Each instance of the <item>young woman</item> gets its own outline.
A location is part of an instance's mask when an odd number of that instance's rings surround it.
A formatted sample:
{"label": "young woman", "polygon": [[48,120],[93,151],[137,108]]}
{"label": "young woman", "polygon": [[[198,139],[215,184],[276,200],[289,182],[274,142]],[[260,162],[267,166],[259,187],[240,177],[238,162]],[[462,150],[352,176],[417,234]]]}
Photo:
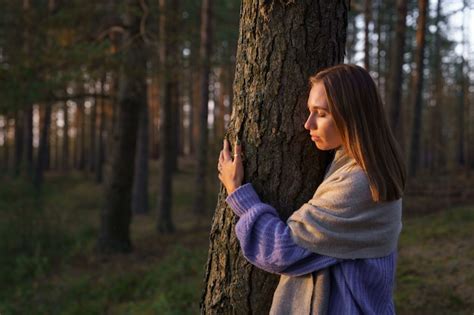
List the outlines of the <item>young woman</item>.
{"label": "young woman", "polygon": [[320,150],[335,150],[334,158],[312,199],[291,215],[286,222],[281,221],[276,210],[270,205],[262,203],[250,183],[242,185],[243,173],[240,143],[236,143],[233,159],[226,140],[218,162],[219,178],[228,192],[227,202],[239,218],[235,228],[243,254],[249,262],[264,270],[281,275],[279,284],[274,294],[270,314],[292,314],[296,315],[317,314],[395,314],[392,294],[394,286],[398,237],[401,230],[402,198],[406,174],[401,153],[387,122],[380,97],[372,79],[366,70],[356,65],[338,65],[322,71],[310,78],[311,88],[308,100],[309,115],[304,127]]}

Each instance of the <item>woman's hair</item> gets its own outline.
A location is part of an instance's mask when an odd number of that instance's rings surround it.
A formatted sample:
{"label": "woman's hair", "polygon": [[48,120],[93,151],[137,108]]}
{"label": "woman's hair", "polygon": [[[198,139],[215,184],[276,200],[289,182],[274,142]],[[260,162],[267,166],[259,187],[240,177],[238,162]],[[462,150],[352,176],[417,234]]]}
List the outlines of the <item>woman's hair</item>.
{"label": "woman's hair", "polygon": [[401,150],[389,126],[380,96],[373,80],[368,72],[363,68],[355,65],[341,64],[323,70],[310,78],[310,84],[323,83],[326,93],[329,110],[334,119],[348,154],[354,158],[368,176],[372,198],[375,202],[396,200],[402,197],[405,186],[406,170]]}

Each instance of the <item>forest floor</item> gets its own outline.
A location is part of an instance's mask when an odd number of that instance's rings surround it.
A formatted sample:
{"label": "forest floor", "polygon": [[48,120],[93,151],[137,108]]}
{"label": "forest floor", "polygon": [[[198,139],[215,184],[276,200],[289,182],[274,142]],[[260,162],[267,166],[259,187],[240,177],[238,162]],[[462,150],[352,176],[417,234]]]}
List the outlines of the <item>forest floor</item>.
{"label": "forest floor", "polygon": [[[209,194],[207,214],[199,217],[192,213],[194,176],[191,163],[183,159],[180,163],[180,171],[175,178],[173,196],[173,219],[178,233],[163,236],[156,233],[156,201],[157,181],[156,162],[151,165],[150,214],[132,217],[131,235],[134,248],[133,253],[106,257],[95,254],[94,248],[97,237],[100,217],[102,186],[94,183],[92,178],[76,172],[65,175],[52,173],[48,174],[41,198],[35,197],[28,184],[18,180],[1,180],[0,185],[0,315],[19,314],[88,314],[198,314],[200,297],[202,290],[212,212],[216,204],[218,184],[217,178],[209,178]],[[474,314],[474,207],[474,203],[463,206],[452,206],[418,216],[405,217],[399,247],[395,300],[398,314]],[[416,204],[413,198],[408,204]]]}

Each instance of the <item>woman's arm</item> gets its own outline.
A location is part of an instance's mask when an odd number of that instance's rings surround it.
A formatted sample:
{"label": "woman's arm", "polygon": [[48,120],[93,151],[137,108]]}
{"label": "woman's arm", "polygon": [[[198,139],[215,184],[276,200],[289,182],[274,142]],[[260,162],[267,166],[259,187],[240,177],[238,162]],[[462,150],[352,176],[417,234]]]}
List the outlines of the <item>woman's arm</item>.
{"label": "woman's arm", "polygon": [[298,245],[293,241],[289,227],[280,219],[276,210],[271,206],[261,202],[258,196],[250,183],[241,186],[234,191],[226,200],[237,216],[241,217],[236,225],[236,234],[239,241],[245,258],[254,265],[268,272],[293,276],[297,276],[305,274],[325,268],[335,264],[343,260],[327,256],[317,254]]}

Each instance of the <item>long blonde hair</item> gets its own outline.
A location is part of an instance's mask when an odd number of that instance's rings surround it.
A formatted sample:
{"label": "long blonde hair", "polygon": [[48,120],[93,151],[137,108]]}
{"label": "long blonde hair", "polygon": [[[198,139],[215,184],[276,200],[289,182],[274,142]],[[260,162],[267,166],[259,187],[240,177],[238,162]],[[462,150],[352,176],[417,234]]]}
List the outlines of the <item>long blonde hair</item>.
{"label": "long blonde hair", "polygon": [[375,202],[396,200],[402,197],[405,186],[406,174],[406,169],[401,150],[389,126],[380,96],[373,80],[368,72],[363,68],[356,65],[341,64],[323,70],[310,78],[310,84],[322,83],[325,88],[329,109],[334,119],[348,154],[354,158],[368,176],[372,198]]}

